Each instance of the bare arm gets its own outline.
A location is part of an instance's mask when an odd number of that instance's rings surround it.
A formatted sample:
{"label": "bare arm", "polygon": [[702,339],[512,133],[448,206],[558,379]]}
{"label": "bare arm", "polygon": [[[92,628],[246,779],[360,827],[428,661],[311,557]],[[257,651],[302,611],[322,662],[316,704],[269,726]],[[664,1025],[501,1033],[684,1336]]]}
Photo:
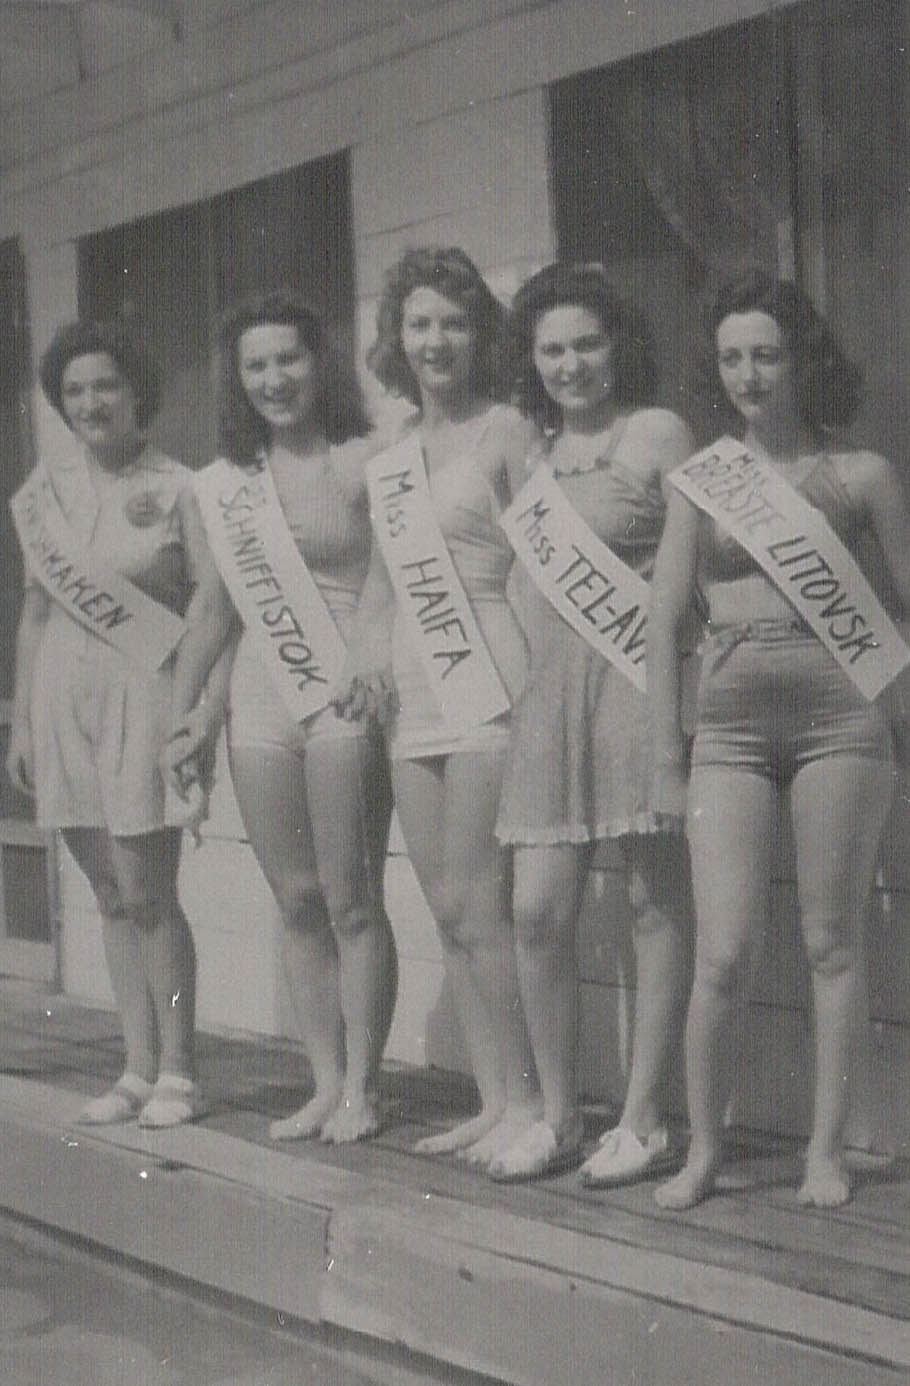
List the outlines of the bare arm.
{"label": "bare arm", "polygon": [[6,765],[10,780],[19,791],[30,795],[34,794],[34,771],[30,703],[35,657],[50,610],[50,599],[40,587],[30,584],[26,588],[17,632],[14,693],[12,719]]}
{"label": "bare arm", "polygon": [[356,720],[365,716],[374,718],[382,726],[390,719],[396,698],[393,676],[391,670],[391,634],[395,608],[394,593],[382,554],[374,539],[372,544],[369,567],[358,601],[357,614],[348,644],[347,657],[331,700],[338,714],[348,720]]}
{"label": "bare arm", "polygon": [[863,489],[871,520],[892,580],[902,605],[904,618],[910,617],[910,511],[906,494],[894,468],[884,458],[869,453],[865,458]]}
{"label": "bare arm", "polygon": [[671,491],[666,520],[651,586],[651,603],[648,623],[647,676],[655,736],[655,807],[657,811],[678,816],[685,811],[685,739],[681,716],[681,640],[695,590],[699,523],[697,511],[678,493]]}
{"label": "bare arm", "polygon": [[210,754],[223,717],[231,668],[239,630],[230,598],[221,580],[207,543],[202,522],[194,496],[187,488],[178,499],[183,537],[195,586],[185,620],[186,628],[177,650],[172,689],[171,731],[162,755],[162,767],[166,777],[182,793],[188,778],[186,767],[195,756]]}

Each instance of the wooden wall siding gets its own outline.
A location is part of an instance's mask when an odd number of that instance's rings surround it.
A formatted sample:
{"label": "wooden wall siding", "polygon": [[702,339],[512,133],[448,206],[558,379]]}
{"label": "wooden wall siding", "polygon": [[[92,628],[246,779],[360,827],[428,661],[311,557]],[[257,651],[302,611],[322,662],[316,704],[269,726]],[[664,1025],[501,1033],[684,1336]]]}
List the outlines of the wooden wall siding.
{"label": "wooden wall siding", "polygon": [[[773,8],[766,0],[696,0],[685,6],[649,6],[633,11],[621,0],[453,0],[447,4],[413,7],[375,6],[384,23],[353,38],[324,27],[334,12],[339,23],[352,7],[320,8],[318,23],[301,24],[301,6],[260,6],[188,39],[165,63],[157,52],[95,80],[8,113],[0,140],[0,236],[29,226],[36,239],[63,239],[203,197],[334,150],[477,105]],[[270,29],[266,19],[273,11],[291,19]],[[313,46],[313,34],[328,34],[325,44]],[[360,0],[355,13],[373,12]]]}

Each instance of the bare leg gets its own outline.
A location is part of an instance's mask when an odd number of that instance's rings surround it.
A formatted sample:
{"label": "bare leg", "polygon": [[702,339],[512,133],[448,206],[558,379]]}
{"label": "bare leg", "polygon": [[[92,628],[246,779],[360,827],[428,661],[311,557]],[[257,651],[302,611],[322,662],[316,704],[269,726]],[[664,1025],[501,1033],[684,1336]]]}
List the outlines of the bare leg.
{"label": "bare leg", "polygon": [[687,845],[681,834],[627,837],[622,844],[633,916],[637,982],[631,1071],[620,1125],[633,1131],[644,1140],[666,1119],[669,1054],[681,1029],[688,979],[687,963],[692,911]]}
{"label": "bare leg", "polygon": [[158,1073],[194,1080],[196,954],[190,929],[177,897],[177,878],[182,834],[174,828],[148,834],[113,839],[112,852],[125,909],[138,925],[139,952],[155,1018],[159,1044]]}
{"label": "bare leg", "polygon": [[688,1096],[692,1136],[686,1164],[679,1174],[659,1187],[654,1196],[662,1207],[680,1210],[696,1204],[710,1193],[720,1160],[723,1117],[732,1083],[731,1060],[739,1045],[730,1042],[742,1021],[753,942],[762,936],[769,911],[771,837],[778,805],[777,787],[758,774],[713,767],[694,770],[689,793],[688,829],[697,920],[695,976],[689,1010],[686,1040]]}
{"label": "bare leg", "polygon": [[105,829],[66,829],[63,835],[68,849],[88,879],[94,893],[102,919],[102,934],[109,973],[122,1024],[126,1049],[126,1072],[135,1075],[149,1085],[156,1081],[158,1069],[158,1037],[154,1009],[142,962],[139,934],[132,921],[124,911],[112,855],[112,841]]}
{"label": "bare leg", "polygon": [[505,753],[463,753],[425,761],[398,762],[394,768],[396,805],[412,862],[440,932],[449,977],[481,1099],[481,1113],[443,1134],[417,1143],[422,1153],[444,1153],[466,1148],[487,1134],[508,1109],[534,1103],[533,1065],[519,995],[511,935],[508,857],[496,842],[494,831]]}
{"label": "bare leg", "polygon": [[301,1109],[289,1118],[273,1123],[269,1131],[274,1139],[295,1139],[315,1135],[338,1105],[344,1082],[344,1033],[339,991],[337,948],[318,878],[308,805],[305,767],[302,758],[277,747],[243,747],[231,747],[231,772],[238,804],[255,856],[275,896],[284,922],[284,950],[287,978],[301,1037],[313,1073],[314,1093]]}
{"label": "bare leg", "polygon": [[816,1037],[815,1107],[812,1133],[806,1157],[805,1178],[798,1195],[802,1203],[831,1208],[847,1202],[851,1191],[842,1160],[843,1134],[847,1116],[856,1031],[857,994],[864,916],[873,882],[880,838],[890,806],[891,764],[868,758],[833,756],[804,767],[792,781],[791,798],[802,926],[812,974]]}
{"label": "bare leg", "polygon": [[[322,1139],[340,1143],[365,1138],[379,1131],[378,1073],[393,1014],[397,990],[397,957],[394,939],[383,905],[384,848],[390,812],[390,797],[375,790],[377,780],[384,781],[383,767],[376,762],[382,748],[366,739],[316,742],[307,749],[307,785],[318,874],[334,928],[339,960],[339,995],[345,1034],[346,1068],[339,1104],[322,1126]],[[371,813],[381,821],[370,822]]]}
{"label": "bare leg", "polygon": [[[522,997],[544,1101],[542,1117],[558,1144],[578,1127],[577,1068],[578,1032],[578,982],[575,947],[577,914],[590,856],[589,848],[567,845],[516,847],[514,857],[515,882],[513,904],[516,955]],[[492,1164],[493,1171],[519,1177],[520,1153],[514,1145],[499,1151]]]}

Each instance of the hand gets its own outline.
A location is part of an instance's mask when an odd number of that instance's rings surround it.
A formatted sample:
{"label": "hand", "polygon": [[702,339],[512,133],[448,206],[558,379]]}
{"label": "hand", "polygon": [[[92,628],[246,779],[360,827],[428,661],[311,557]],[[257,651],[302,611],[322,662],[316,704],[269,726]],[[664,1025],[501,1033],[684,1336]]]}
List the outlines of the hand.
{"label": "hand", "polygon": [[215,750],[218,722],[208,705],[200,702],[192,711],[184,716],[165,744],[160,757],[160,767],[165,780],[175,791],[182,800],[187,801],[190,787],[198,781],[207,792],[211,788],[214,772]]}
{"label": "hand", "polygon": [[353,673],[347,679],[343,677],[331,701],[338,715],[349,721],[365,719],[373,722],[383,729],[388,725],[397,709],[397,693],[390,669]]}
{"label": "hand", "polygon": [[660,818],[678,821],[685,820],[688,788],[688,778],[684,761],[674,759],[661,762],[655,767],[652,788],[652,811]]}
{"label": "hand", "polygon": [[34,798],[34,762],[31,729],[27,722],[14,721],[11,726],[6,762],[6,770],[12,784],[19,792]]}

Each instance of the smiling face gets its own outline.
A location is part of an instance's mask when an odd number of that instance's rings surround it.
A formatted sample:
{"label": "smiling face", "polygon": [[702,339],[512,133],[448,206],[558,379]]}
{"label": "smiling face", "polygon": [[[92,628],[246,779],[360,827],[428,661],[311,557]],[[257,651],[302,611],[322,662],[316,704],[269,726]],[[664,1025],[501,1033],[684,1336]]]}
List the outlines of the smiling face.
{"label": "smiling face", "polygon": [[469,389],[473,371],[475,351],[475,335],[468,312],[456,302],[426,285],[413,290],[404,301],[402,310],[401,343],[404,354],[422,394],[448,398],[460,396]]}
{"label": "smiling face", "polygon": [[129,452],[134,448],[138,434],[136,419],[136,397],[133,389],[111,356],[106,351],[74,356],[64,368],[61,379],[61,400],[65,419],[74,433],[86,447],[99,456],[115,456]]}
{"label": "smiling face", "polygon": [[723,387],[731,403],[749,427],[763,431],[779,432],[782,425],[789,425],[796,416],[797,406],[792,356],[777,321],[764,311],[753,311],[730,314],[720,322],[716,332],[718,370]]}
{"label": "smiling face", "polygon": [[238,369],[241,382],[250,404],[272,429],[291,429],[304,422],[312,411],[318,391],[319,375],[317,357],[300,339],[298,328],[292,324],[263,323],[246,329],[240,336],[237,346]]}
{"label": "smiling face", "polygon": [[611,410],[614,385],[612,362],[612,344],[595,312],[585,306],[564,304],[548,310],[538,318],[534,330],[533,353],[534,364],[547,394],[560,409],[567,423],[597,420]]}

